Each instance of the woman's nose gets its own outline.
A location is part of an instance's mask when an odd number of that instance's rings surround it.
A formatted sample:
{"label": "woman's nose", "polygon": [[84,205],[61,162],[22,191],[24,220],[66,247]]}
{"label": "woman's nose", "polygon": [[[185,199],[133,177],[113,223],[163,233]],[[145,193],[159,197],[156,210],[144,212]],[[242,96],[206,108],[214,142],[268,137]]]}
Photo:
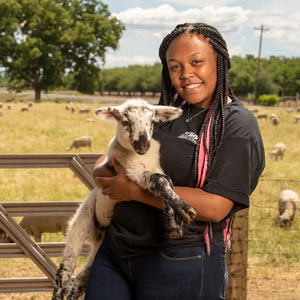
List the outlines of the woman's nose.
{"label": "woman's nose", "polygon": [[187,66],[189,65],[185,66],[182,69],[182,71],[180,75],[180,79],[183,79],[188,78],[193,76],[193,72],[191,66]]}

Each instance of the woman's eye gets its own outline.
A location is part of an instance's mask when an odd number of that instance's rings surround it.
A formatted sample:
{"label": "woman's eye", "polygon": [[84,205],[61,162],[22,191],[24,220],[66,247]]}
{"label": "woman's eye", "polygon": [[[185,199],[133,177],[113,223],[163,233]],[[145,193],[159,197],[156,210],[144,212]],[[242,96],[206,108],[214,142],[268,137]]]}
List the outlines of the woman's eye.
{"label": "woman's eye", "polygon": [[169,67],[170,71],[174,71],[179,68],[179,65],[173,65]]}
{"label": "woman's eye", "polygon": [[197,60],[193,60],[193,62],[192,63],[196,65],[202,63],[202,60],[198,59]]}

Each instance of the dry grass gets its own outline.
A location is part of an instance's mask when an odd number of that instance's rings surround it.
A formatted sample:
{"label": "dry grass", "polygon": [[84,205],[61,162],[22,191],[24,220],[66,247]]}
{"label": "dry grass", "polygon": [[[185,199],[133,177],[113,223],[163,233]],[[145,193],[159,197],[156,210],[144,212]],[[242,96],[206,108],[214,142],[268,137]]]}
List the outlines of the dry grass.
{"label": "dry grass", "polygon": [[[249,240],[248,299],[300,299],[300,265],[299,256],[300,236],[299,232],[300,224],[299,210],[295,220],[290,229],[281,228],[275,223],[275,219],[278,214],[278,195],[281,190],[287,188],[294,190],[300,195],[299,175],[300,163],[300,124],[293,123],[293,118],[297,113],[289,113],[283,108],[260,108],[260,112],[277,113],[280,122],[277,127],[273,126],[269,120],[259,120],[266,153],[266,167],[259,185],[251,197],[251,207],[249,211]],[[88,118],[93,118],[92,111],[89,115],[72,114],[64,108],[66,104],[48,102],[34,105],[28,112],[21,113],[20,109],[25,103],[11,103],[12,109],[7,111],[5,103],[3,110],[5,115],[0,119],[0,153],[65,153],[65,148],[70,145],[74,138],[84,135],[91,135],[94,139],[92,153],[104,153],[108,142],[114,133],[114,123],[101,122],[97,120],[93,123],[84,122]],[[20,202],[41,201],[81,201],[88,193],[87,188],[67,169],[2,169],[0,173],[0,202],[16,201]],[[20,259],[1,259],[0,278],[38,276],[42,276],[40,271],[28,260]],[[29,300],[34,299],[50,299],[50,293],[29,293],[25,294],[0,294],[0,300],[13,299]],[[287,150],[283,160],[276,161],[270,159],[268,153],[277,142],[284,142],[287,146]],[[62,234],[43,234],[43,241],[63,241]],[[88,105],[93,109],[101,105],[93,103]],[[82,148],[80,153],[89,153],[88,148]],[[77,110],[83,105],[75,102]],[[54,260],[57,264],[59,259]]]}

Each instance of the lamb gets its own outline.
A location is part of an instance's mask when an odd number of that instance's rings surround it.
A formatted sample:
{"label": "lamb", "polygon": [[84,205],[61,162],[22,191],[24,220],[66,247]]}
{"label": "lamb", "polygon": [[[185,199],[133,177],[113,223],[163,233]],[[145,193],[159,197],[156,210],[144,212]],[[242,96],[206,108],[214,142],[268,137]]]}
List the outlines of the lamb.
{"label": "lamb", "polygon": [[281,226],[287,226],[287,227],[291,226],[293,220],[295,216],[297,207],[298,206],[300,201],[297,193],[291,190],[286,189],[281,192],[279,196],[279,214],[278,221]]}
{"label": "lamb", "polygon": [[[196,211],[191,207],[175,193],[170,178],[164,174],[159,164],[159,143],[152,138],[153,123],[173,120],[182,113],[181,109],[173,107],[151,105],[143,100],[136,99],[127,101],[119,106],[99,108],[95,110],[95,116],[101,120],[112,120],[117,121],[116,134],[108,145],[107,160],[114,156],[124,169],[129,179],[135,182],[143,188],[162,198],[166,222],[165,229],[170,238],[177,238],[182,237],[181,222],[188,223],[196,217]],[[66,237],[66,245],[63,255],[63,259],[57,271],[52,300],[61,300],[66,295],[68,300],[77,299],[83,295],[90,268],[97,251],[103,240],[105,229],[110,223],[116,202],[101,193],[101,189],[95,187],[81,205],[70,222]],[[73,282],[71,278],[81,249],[87,238],[91,246],[91,251],[86,264]]]}
{"label": "lamb", "polygon": [[33,235],[36,242],[41,242],[42,233],[47,232],[62,232],[65,234],[67,227],[68,222],[68,218],[65,216],[55,216],[44,218],[46,217],[40,216],[26,216],[24,217],[23,217],[19,224],[28,234]]}
{"label": "lamb", "polygon": [[286,146],[285,144],[280,142],[280,143],[275,144],[274,148],[273,150],[269,152],[271,158],[275,157],[275,161],[276,159],[277,161],[279,156],[282,160],[284,155],[284,154],[286,150]]}
{"label": "lamb", "polygon": [[82,136],[78,138],[75,138],[70,146],[66,148],[66,151],[70,151],[73,148],[81,150],[79,149],[82,147],[89,147],[90,151],[91,150],[93,138],[90,136]]}

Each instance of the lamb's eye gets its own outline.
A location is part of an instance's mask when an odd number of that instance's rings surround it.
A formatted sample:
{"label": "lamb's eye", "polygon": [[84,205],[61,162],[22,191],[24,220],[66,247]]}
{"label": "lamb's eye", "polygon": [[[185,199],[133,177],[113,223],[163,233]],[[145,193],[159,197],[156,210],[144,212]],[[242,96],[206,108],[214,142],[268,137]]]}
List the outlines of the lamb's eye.
{"label": "lamb's eye", "polygon": [[122,125],[125,127],[129,126],[129,121],[125,120],[123,122],[122,120]]}

